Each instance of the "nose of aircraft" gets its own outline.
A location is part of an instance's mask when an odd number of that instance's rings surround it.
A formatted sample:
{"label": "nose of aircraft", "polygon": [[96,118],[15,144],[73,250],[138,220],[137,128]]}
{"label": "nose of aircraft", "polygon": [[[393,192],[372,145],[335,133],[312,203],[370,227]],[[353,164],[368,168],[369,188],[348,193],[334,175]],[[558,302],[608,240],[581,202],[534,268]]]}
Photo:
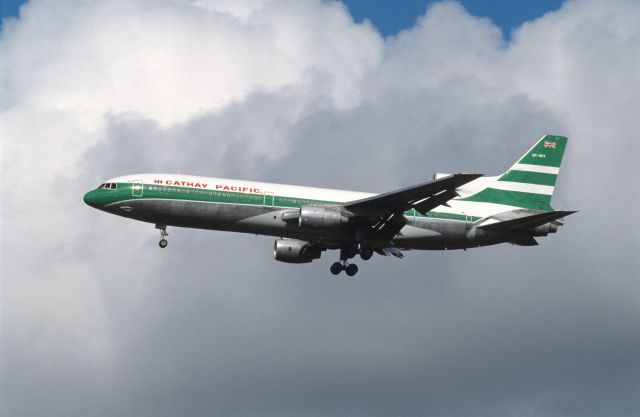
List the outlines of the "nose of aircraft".
{"label": "nose of aircraft", "polygon": [[86,193],[83,198],[84,202],[88,205],[92,207],[97,207],[98,203],[96,196],[96,192],[97,191],[93,190]]}

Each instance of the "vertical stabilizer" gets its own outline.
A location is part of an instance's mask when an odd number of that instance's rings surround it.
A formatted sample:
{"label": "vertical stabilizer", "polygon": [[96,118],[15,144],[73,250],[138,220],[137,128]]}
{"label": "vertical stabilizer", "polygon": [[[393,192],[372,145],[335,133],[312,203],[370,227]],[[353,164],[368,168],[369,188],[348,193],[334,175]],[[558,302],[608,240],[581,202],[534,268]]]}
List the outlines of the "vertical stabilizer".
{"label": "vertical stabilizer", "polygon": [[567,141],[567,137],[554,135],[547,135],[542,138],[531,148],[506,172],[487,184],[487,187],[476,193],[460,200],[499,204],[536,210],[549,211],[553,210],[550,204]]}

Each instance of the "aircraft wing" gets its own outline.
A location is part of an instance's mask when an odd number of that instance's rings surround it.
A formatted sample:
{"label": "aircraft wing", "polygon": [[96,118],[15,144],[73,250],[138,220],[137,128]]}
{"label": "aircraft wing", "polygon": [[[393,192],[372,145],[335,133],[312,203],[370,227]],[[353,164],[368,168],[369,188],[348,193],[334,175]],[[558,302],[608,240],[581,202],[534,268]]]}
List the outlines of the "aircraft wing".
{"label": "aircraft wing", "polygon": [[412,208],[423,214],[441,205],[445,204],[451,199],[457,196],[456,189],[465,184],[483,175],[481,174],[467,174],[459,173],[413,186],[354,201],[345,203],[344,207],[358,217],[374,217],[388,215],[395,213],[402,213]]}
{"label": "aircraft wing", "polygon": [[483,175],[481,174],[465,174],[459,173],[413,186],[346,203],[342,206],[352,213],[355,218],[362,222],[368,223],[376,234],[384,239],[390,239],[408,222],[402,213],[412,208],[424,214],[458,196],[457,188]]}

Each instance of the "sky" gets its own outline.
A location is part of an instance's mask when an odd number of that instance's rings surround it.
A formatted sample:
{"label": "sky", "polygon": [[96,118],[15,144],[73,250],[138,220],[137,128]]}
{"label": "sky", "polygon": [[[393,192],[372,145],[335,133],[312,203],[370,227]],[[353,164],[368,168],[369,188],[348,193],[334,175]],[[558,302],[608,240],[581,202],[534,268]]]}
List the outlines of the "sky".
{"label": "sky", "polygon": [[[361,22],[365,19],[371,21],[383,37],[392,36],[402,30],[411,28],[415,23],[417,18],[423,14],[427,6],[435,2],[431,0],[404,0],[400,2],[396,0],[348,0],[343,1],[356,22]],[[465,0],[460,1],[470,13],[476,16],[489,17],[495,25],[501,28],[507,38],[510,37],[511,30],[527,21],[541,16],[545,13],[558,9],[562,4],[562,0],[531,0],[525,1],[503,0]],[[18,17],[20,5],[25,4],[25,0],[3,0],[0,4],[0,17]]]}
{"label": "sky", "polygon": [[[371,21],[383,36],[392,36],[402,30],[411,28],[415,23],[417,18],[423,14],[427,6],[435,2],[427,0],[405,0],[400,2],[392,0],[379,0],[375,1],[359,0],[349,0],[344,2],[355,20],[359,22],[366,18]],[[468,11],[475,16],[490,18],[494,24],[500,27],[506,37],[510,37],[512,29],[519,26],[526,21],[537,18],[548,12],[556,10],[563,4],[562,0],[533,0],[525,1],[503,0],[464,0],[460,2]]]}
{"label": "sky", "polygon": [[[23,4],[19,18],[4,19],[0,37],[0,149],[2,198],[0,205],[0,416],[452,416],[637,416],[640,411],[640,232],[638,227],[637,118],[640,97],[640,1],[572,0],[509,18],[480,3],[435,2],[424,8],[407,2],[412,11],[392,24],[377,9],[319,1],[137,0],[70,1],[36,0]],[[327,269],[338,257],[332,252],[308,265],[284,265],[272,259],[273,237],[170,228],[169,247],[161,251],[154,226],[102,213],[83,204],[83,193],[112,177],[139,172],[174,172],[376,192],[383,192],[430,179],[433,172],[477,172],[498,175],[546,132],[570,137],[552,204],[557,210],[580,210],[537,247],[498,246],[464,251],[408,252],[403,260],[378,256],[361,264],[357,279],[333,278]]]}

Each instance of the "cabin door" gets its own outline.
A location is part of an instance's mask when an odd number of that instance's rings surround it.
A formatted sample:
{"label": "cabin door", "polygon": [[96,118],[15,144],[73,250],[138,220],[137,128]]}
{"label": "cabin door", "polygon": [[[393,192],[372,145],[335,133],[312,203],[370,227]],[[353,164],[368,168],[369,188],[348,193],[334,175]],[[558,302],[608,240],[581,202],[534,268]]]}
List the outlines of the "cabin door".
{"label": "cabin door", "polygon": [[268,207],[273,207],[274,203],[274,193],[272,192],[264,192],[263,195],[264,195],[263,206]]}
{"label": "cabin door", "polygon": [[132,190],[132,196],[135,197],[142,197],[143,195],[143,181],[141,180],[135,180],[133,181]]}

